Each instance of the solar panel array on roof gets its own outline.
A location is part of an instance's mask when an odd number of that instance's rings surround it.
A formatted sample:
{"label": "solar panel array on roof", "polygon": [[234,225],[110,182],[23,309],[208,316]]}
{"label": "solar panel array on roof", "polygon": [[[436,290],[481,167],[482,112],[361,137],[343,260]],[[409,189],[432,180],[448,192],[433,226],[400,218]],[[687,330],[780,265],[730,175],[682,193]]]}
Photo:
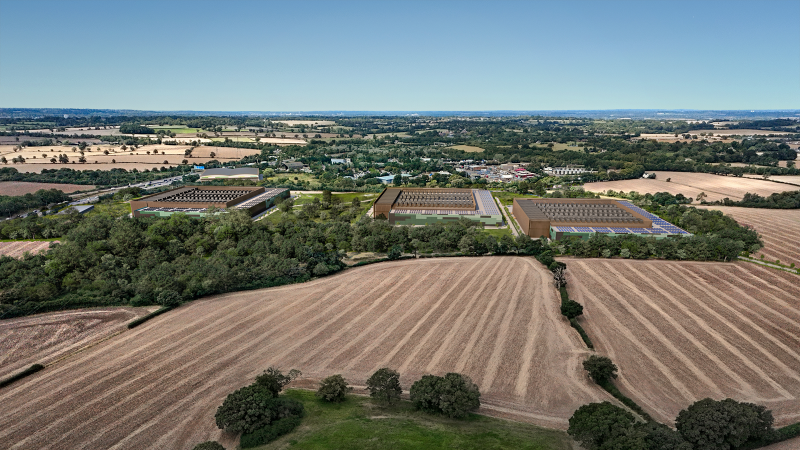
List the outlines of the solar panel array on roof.
{"label": "solar panel array on roof", "polygon": [[536,205],[551,221],[560,222],[617,223],[643,223],[643,220],[633,215],[628,211],[616,205],[607,203],[587,203],[549,202],[547,203],[536,203]]}
{"label": "solar panel array on roof", "polygon": [[226,203],[240,197],[253,192],[252,190],[233,190],[211,189],[203,189],[193,188],[195,189],[182,190],[170,195],[151,200],[157,202],[175,202],[186,203],[193,202],[216,203]]}

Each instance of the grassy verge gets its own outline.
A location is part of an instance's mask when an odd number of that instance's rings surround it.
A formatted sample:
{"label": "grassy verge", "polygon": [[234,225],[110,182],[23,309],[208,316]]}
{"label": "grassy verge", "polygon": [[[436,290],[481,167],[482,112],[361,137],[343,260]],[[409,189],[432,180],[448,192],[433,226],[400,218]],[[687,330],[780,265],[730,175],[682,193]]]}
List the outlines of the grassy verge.
{"label": "grassy verge", "polygon": [[527,199],[536,198],[540,198],[535,195],[524,195],[510,192],[502,191],[497,192],[493,191],[492,194],[495,197],[504,205],[508,206],[512,206],[514,198]]}
{"label": "grassy verge", "polygon": [[491,235],[498,239],[505,235],[507,235],[513,237],[512,232],[511,234],[510,228],[504,228],[500,229],[484,229],[483,232],[487,234]]}
{"label": "grassy verge", "polygon": [[170,306],[171,307],[163,307],[153,312],[132,321],[128,323],[127,328],[131,329],[136,327],[155,317],[164,313],[174,308]]}
{"label": "grassy verge", "polygon": [[473,414],[465,420],[456,420],[415,411],[409,401],[403,401],[391,407],[375,405],[370,398],[349,395],[346,401],[340,404],[325,403],[315,398],[313,392],[300,390],[288,390],[285,395],[303,402],[307,414],[301,425],[294,431],[259,449],[274,449],[290,447],[294,449],[390,449],[395,450],[424,448],[429,449],[453,448],[464,449],[571,449],[571,441],[565,432],[541,428],[533,425],[501,420]]}
{"label": "grassy verge", "polygon": [[26,369],[7,378],[0,381],[0,388],[5,387],[17,381],[44,369],[44,366],[40,364],[34,364]]}

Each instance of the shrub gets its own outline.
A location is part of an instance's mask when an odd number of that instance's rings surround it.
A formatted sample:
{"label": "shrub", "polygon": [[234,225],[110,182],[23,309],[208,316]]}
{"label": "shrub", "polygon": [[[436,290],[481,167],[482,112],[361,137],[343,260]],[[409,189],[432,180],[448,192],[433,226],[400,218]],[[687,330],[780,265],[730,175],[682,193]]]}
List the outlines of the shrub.
{"label": "shrub", "polygon": [[380,401],[390,405],[399,399],[402,391],[399,381],[400,374],[396,371],[388,368],[381,368],[374,373],[367,381],[367,388],[370,392],[370,396]]}
{"label": "shrub", "polygon": [[193,450],[225,450],[224,446],[223,446],[219,443],[216,441],[206,441],[195,446]]}
{"label": "shrub", "polygon": [[0,381],[0,388],[7,386],[17,381],[33,374],[45,368],[40,364],[34,364],[26,369],[20,372]]}
{"label": "shrub", "polygon": [[427,375],[413,384],[410,392],[412,401],[418,409],[432,413],[440,413],[452,418],[465,418],[469,412],[477,409],[480,405],[480,393],[477,385],[473,384],[470,378],[457,373],[449,373],[442,377]]}
{"label": "shrub", "polygon": [[583,368],[587,371],[594,382],[598,384],[602,384],[612,379],[616,379],[617,366],[608,358],[603,356],[591,355],[588,359],[583,362]]}
{"label": "shrub", "polygon": [[320,382],[320,386],[315,395],[319,398],[331,402],[340,402],[344,400],[347,393],[352,391],[352,387],[349,387],[345,379],[339,374],[335,374],[324,379]]}
{"label": "shrub", "polygon": [[283,435],[287,434],[295,429],[301,422],[301,417],[289,417],[277,420],[269,425],[264,427],[249,434],[243,434],[240,440],[240,444],[241,448],[250,448],[260,446],[268,443]]}
{"label": "shrub", "polygon": [[561,313],[569,319],[573,319],[581,315],[583,311],[583,306],[579,303],[573,300],[567,300],[561,304]]}

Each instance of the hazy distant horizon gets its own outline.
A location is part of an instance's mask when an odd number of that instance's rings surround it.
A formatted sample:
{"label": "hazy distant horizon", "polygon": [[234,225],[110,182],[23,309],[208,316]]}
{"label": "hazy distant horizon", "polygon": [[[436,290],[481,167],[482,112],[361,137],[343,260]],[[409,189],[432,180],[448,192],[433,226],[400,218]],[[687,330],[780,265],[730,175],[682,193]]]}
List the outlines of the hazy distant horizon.
{"label": "hazy distant horizon", "polygon": [[800,58],[798,52],[800,1],[544,1],[528,2],[310,1],[272,2],[211,0],[197,4],[180,1],[3,0],[0,4],[0,101],[3,106],[26,107],[53,105],[60,107],[178,111],[592,111],[613,109],[776,110],[800,108]]}

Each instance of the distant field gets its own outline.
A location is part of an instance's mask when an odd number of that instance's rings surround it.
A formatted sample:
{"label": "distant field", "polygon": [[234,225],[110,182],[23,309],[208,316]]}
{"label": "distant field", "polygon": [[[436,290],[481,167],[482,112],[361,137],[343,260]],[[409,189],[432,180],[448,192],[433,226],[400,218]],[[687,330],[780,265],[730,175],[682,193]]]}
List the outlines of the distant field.
{"label": "distant field", "polygon": [[[283,145],[304,145],[308,143],[304,139],[284,138],[260,137],[259,143],[265,143]],[[226,137],[215,137],[210,139],[215,142],[224,142],[226,138],[235,142],[256,142],[255,137],[239,136],[230,136]]]}
{"label": "distant field", "polygon": [[[767,196],[773,193],[793,190],[791,186],[784,184],[762,180],[701,173],[679,172],[666,172],[657,171],[655,179],[639,179],[588,183],[584,185],[585,190],[593,192],[603,192],[609,190],[629,192],[635,191],[641,194],[661,192],[668,192],[674,195],[679,193],[694,199],[703,191],[707,196],[706,201],[717,201],[727,197],[734,200],[741,200],[746,192]],[[668,177],[671,181],[667,182]]]}
{"label": "distant field", "polygon": [[698,134],[698,137],[700,132],[704,132],[707,134],[712,134],[717,136],[738,135],[744,136],[757,135],[775,135],[794,134],[788,132],[764,130],[750,129],[716,129],[714,130],[696,130],[691,132],[691,134]]}
{"label": "distant field", "polygon": [[470,376],[482,392],[480,412],[564,430],[575,408],[590,402],[614,399],[587,378],[580,363],[590,352],[560,314],[549,271],[531,257],[480,257],[397,261],[350,269],[340,274],[300,284],[228,294],[196,300],[101,343],[0,391],[0,441],[10,447],[43,448],[189,449],[206,439],[222,440],[227,448],[234,448],[235,437],[216,428],[213,414],[226,395],[247,384],[271,364],[286,370],[297,367],[310,382],[338,372],[356,386],[364,386],[367,378],[381,366],[398,369],[404,390],[426,373],[460,372]]}
{"label": "distant field", "polygon": [[479,147],[466,145],[456,145],[454,146],[448,147],[448,148],[460,150],[467,152],[475,152],[475,153],[484,151],[484,149]]}
{"label": "distant field", "polygon": [[272,120],[272,122],[282,123],[290,126],[303,125],[309,125],[328,126],[335,125],[334,121],[321,120],[317,121],[311,120]]}
{"label": "distant field", "polygon": [[178,134],[195,134],[202,131],[196,128],[188,128],[176,126],[153,126],[149,127],[157,131],[162,129],[167,130],[173,133]]}
{"label": "distant field", "polygon": [[[6,256],[14,258],[20,258],[26,253],[36,254],[48,250],[50,243],[58,241],[5,241],[0,243],[0,256]],[[0,366],[2,366],[2,357],[0,357]]]}
{"label": "distant field", "polygon": [[[741,225],[747,225],[753,228],[762,236],[765,246],[753,256],[760,258],[763,254],[765,259],[774,262],[779,259],[782,264],[788,265],[792,263],[800,267],[800,229],[800,209],[785,210],[714,206],[703,206],[703,208],[718,210],[732,217]],[[800,277],[798,277],[798,286],[800,286]]]}
{"label": "distant field", "polygon": [[592,259],[567,259],[570,297],[584,305],[583,326],[591,337],[599,354],[608,355],[619,367],[617,386],[657,420],[671,424],[680,410],[703,398],[729,398],[763,405],[772,410],[777,427],[800,421],[800,298],[798,294],[798,276],[746,262],[718,263]]}
{"label": "distant field", "polygon": [[7,181],[5,182],[0,182],[0,195],[17,196],[35,192],[42,189],[58,189],[65,193],[70,193],[78,191],[84,191],[93,189],[96,187],[92,185],[60,184],[56,183],[44,183]]}

